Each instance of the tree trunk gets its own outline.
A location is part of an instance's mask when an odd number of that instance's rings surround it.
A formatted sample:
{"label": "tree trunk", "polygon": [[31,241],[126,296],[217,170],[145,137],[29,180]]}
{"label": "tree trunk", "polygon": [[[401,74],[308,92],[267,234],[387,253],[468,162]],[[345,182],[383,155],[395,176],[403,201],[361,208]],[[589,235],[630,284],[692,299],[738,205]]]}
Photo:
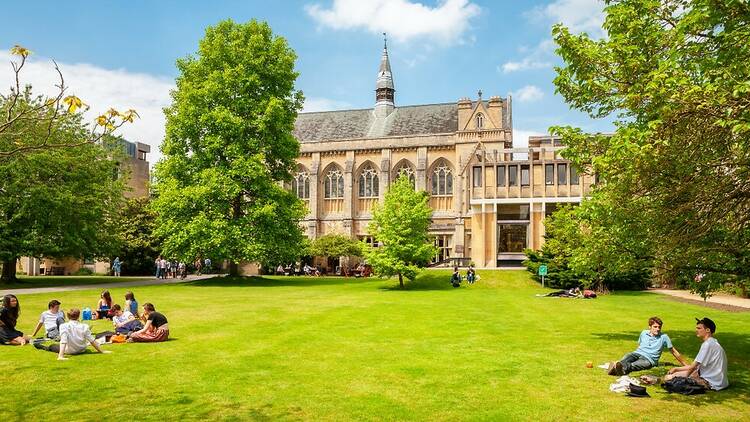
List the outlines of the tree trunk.
{"label": "tree trunk", "polygon": [[0,277],[0,283],[8,283],[17,281],[16,272],[16,264],[17,258],[13,259],[4,261],[2,263],[2,274]]}
{"label": "tree trunk", "polygon": [[403,277],[401,273],[398,274],[400,287],[402,289],[404,288]]}
{"label": "tree trunk", "polygon": [[234,261],[230,260],[229,263],[229,276],[230,276],[234,277],[239,276],[239,265]]}

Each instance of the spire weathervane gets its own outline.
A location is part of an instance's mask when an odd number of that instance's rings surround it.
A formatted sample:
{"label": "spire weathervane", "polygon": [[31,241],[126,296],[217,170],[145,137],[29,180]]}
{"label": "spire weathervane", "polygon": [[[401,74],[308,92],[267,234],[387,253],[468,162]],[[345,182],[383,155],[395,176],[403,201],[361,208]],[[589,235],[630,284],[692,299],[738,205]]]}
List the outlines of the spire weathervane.
{"label": "spire weathervane", "polygon": [[478,90],[478,96],[481,101],[482,95],[482,91],[480,90],[482,89]]}
{"label": "spire weathervane", "polygon": [[387,49],[387,39],[386,32],[383,32],[384,40],[384,49]]}

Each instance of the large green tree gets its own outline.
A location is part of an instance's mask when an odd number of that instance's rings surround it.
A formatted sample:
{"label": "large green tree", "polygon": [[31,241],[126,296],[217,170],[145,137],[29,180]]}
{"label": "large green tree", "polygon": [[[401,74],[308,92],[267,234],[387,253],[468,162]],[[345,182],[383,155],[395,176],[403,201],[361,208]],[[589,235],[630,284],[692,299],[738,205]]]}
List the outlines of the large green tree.
{"label": "large green tree", "polygon": [[160,241],[154,234],[156,215],[150,207],[150,198],[144,197],[142,198],[134,198],[127,200],[123,207],[119,224],[119,235],[121,239],[121,248],[113,257],[118,256],[122,264],[122,275],[145,275],[154,273],[154,261],[159,255]]}
{"label": "large green tree", "polygon": [[[43,109],[47,99],[33,96],[28,86],[20,96],[0,97],[0,114],[17,113],[27,116],[34,114],[35,118],[16,119],[10,129],[0,133],[0,150],[16,150],[20,152],[0,157],[0,259],[3,263],[2,281],[11,281],[16,278],[16,262],[19,256],[53,257],[105,257],[117,247],[118,239],[116,227],[123,189],[123,179],[117,177],[117,143],[105,148],[110,139],[102,138],[99,143],[79,142],[91,136],[88,127],[82,123],[80,113],[63,113],[55,109]],[[41,138],[50,145],[79,144],[63,148],[39,148]],[[41,110],[46,110],[46,114],[39,114]],[[23,149],[29,145],[35,148]]]}
{"label": "large green tree", "polygon": [[375,275],[386,277],[398,276],[400,288],[404,288],[404,278],[413,281],[421,269],[425,267],[436,250],[428,234],[428,229],[431,221],[432,211],[428,203],[429,195],[424,191],[416,191],[407,177],[401,176],[391,185],[385,195],[383,204],[375,207],[372,220],[368,227],[368,233],[379,241],[380,246],[375,248],[364,248],[365,256]]}
{"label": "large green tree", "polygon": [[268,24],[253,20],[243,24],[227,20],[207,29],[196,54],[177,61],[180,74],[176,81],[172,105],[166,109],[166,137],[162,147],[164,159],[155,166],[156,189],[157,234],[164,239],[163,250],[167,255],[189,260],[197,256],[230,261],[230,273],[236,273],[238,261],[284,262],[293,260],[300,253],[303,237],[298,223],[305,213],[303,205],[292,193],[283,188],[282,182],[290,180],[300,145],[292,134],[297,112],[301,109],[303,96],[294,86],[297,75],[294,68],[296,56],[284,38],[274,35]]}
{"label": "large green tree", "polygon": [[738,0],[624,0],[606,2],[605,39],[595,40],[584,34],[578,35],[559,25],[554,28],[553,35],[565,65],[557,69],[556,87],[570,105],[597,118],[614,118],[617,130],[610,136],[590,135],[570,126],[553,128],[569,147],[564,154],[581,167],[590,165],[604,183],[598,188],[605,191],[608,202],[624,218],[600,223],[613,226],[607,231],[623,237],[630,236],[628,228],[638,225],[652,240],[650,246],[656,271],[670,271],[673,276],[691,280],[696,273],[707,273],[710,279],[747,283],[750,271],[750,98],[750,3]]}

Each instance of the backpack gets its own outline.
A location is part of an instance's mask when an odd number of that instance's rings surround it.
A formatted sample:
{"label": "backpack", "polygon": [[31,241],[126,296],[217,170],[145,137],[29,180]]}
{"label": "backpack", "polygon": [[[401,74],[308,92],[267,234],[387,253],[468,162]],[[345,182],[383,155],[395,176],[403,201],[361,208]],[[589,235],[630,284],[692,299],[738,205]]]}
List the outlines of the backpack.
{"label": "backpack", "polygon": [[660,384],[664,389],[671,393],[678,393],[686,395],[704,394],[706,390],[705,386],[699,383],[695,379],[687,377],[677,377]]}

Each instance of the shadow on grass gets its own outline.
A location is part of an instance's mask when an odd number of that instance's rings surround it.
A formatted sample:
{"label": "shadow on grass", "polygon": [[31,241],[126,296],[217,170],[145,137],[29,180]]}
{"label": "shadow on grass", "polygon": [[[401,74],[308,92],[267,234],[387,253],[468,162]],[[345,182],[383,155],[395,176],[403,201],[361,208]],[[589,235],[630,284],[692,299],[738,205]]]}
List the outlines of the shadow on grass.
{"label": "shadow on grass", "polygon": [[[750,401],[750,372],[746,369],[750,364],[750,339],[747,335],[730,332],[722,332],[717,330],[717,339],[725,350],[728,361],[728,376],[730,384],[728,388],[719,392],[712,391],[705,395],[686,396],[668,393],[660,387],[655,388],[657,393],[656,397],[666,400],[699,406],[731,400]],[[689,358],[689,362],[695,357],[702,342],[696,337],[695,331],[666,331],[676,349]],[[631,332],[592,333],[592,336],[602,340],[623,342],[622,355],[635,350],[640,330]],[[668,362],[661,362],[660,367],[677,366]]]}
{"label": "shadow on grass", "polygon": [[[403,289],[399,286],[397,277],[382,280],[392,282],[392,285],[382,286],[379,289],[386,291],[424,291],[447,290],[457,290],[461,288],[454,288],[450,282],[450,274],[433,274],[425,271],[413,282],[405,280]],[[462,283],[462,287],[466,287],[466,282]]]}
{"label": "shadow on grass", "polygon": [[297,287],[312,286],[359,284],[377,280],[372,278],[338,277],[281,276],[277,277],[252,276],[250,277],[217,277],[183,283],[181,285],[185,286],[204,287],[286,287],[293,286]]}

